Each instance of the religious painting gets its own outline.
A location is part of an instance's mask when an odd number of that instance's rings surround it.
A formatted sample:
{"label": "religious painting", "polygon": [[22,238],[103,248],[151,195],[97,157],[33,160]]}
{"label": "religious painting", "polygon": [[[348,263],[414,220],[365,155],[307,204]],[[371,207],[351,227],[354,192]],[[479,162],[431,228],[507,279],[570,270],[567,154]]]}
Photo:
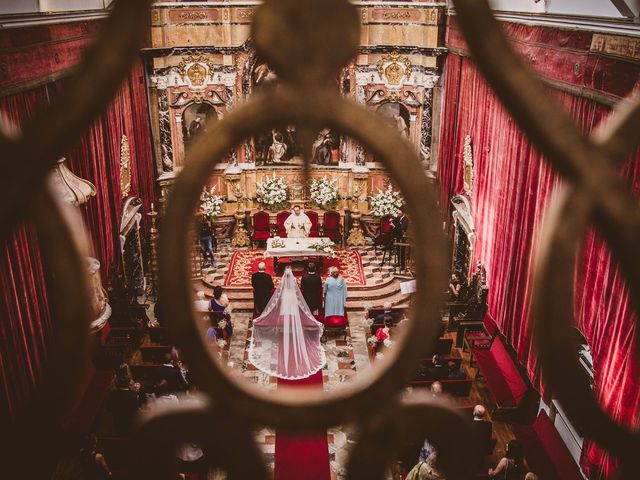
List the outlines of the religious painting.
{"label": "religious painting", "polygon": [[377,109],[377,113],[389,124],[400,131],[405,138],[409,138],[410,126],[410,113],[406,106],[400,102],[386,102],[380,105]]}
{"label": "religious painting", "polygon": [[320,131],[312,146],[312,163],[321,166],[338,165],[339,153],[340,137],[332,130],[327,128]]}
{"label": "religious painting", "polygon": [[206,102],[194,103],[185,108],[182,114],[182,126],[185,151],[200,133],[207,130],[207,125],[209,122],[217,120],[218,116],[214,107],[210,104]]}

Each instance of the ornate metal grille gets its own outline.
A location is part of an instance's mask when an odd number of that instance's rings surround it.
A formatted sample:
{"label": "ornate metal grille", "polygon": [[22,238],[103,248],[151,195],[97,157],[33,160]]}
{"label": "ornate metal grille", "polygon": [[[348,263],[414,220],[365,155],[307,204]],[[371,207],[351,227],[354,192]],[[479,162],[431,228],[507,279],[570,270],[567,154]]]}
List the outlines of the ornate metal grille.
{"label": "ornate metal grille", "polygon": [[[416,367],[425,344],[435,340],[448,260],[439,231],[441,223],[434,192],[425,175],[405,175],[422,167],[411,146],[372,113],[322,88],[357,51],[360,30],[356,8],[344,0],[270,0],[257,10],[252,25],[256,48],[278,72],[285,83],[281,89],[262,95],[235,110],[197,141],[169,199],[160,241],[160,294],[166,301],[166,314],[172,336],[181,347],[205,395],[205,403],[156,414],[145,420],[138,430],[140,478],[173,478],[169,462],[173,448],[182,440],[195,440],[211,453],[211,461],[235,478],[268,478],[267,471],[251,433],[254,426],[267,425],[293,432],[310,432],[347,422],[355,425],[359,438],[348,464],[349,478],[381,479],[398,446],[407,438],[428,437],[440,453],[439,460],[449,479],[468,477],[471,471],[471,430],[467,422],[443,402],[417,395],[401,396],[403,384]],[[412,316],[397,345],[376,369],[360,375],[356,382],[323,396],[283,391],[269,396],[233,379],[210,353],[196,326],[189,283],[189,224],[206,176],[225,153],[254,134],[275,124],[298,124],[309,153],[314,131],[328,126],[352,136],[382,160],[405,196],[418,248],[414,250],[417,286],[414,310],[421,312],[420,320]],[[626,478],[638,478],[640,436],[615,424],[597,406],[570,350],[571,296],[576,247],[585,228],[592,222],[609,244],[628,281],[637,311],[640,288],[640,258],[634,248],[640,232],[640,209],[614,168],[636,145],[640,116],[638,99],[622,102],[613,121],[587,139],[562,112],[511,49],[485,0],[454,0],[461,26],[478,65],[520,126],[569,183],[547,228],[547,240],[540,253],[537,281],[535,334],[545,374],[572,419],[582,427],[584,433],[620,458]],[[47,434],[46,426],[62,412],[87,353],[90,309],[82,243],[74,224],[45,185],[46,174],[56,161],[106,105],[140,45],[150,1],[146,0],[118,1],[99,41],[89,52],[66,91],[17,138],[0,137],[5,170],[0,191],[1,236],[4,241],[18,221],[29,218],[37,225],[48,264],[57,277],[51,292],[56,328],[44,384],[32,405],[3,432],[18,445],[31,436]],[[33,459],[16,450],[12,460],[17,463]],[[27,192],[27,206],[15,209]]]}

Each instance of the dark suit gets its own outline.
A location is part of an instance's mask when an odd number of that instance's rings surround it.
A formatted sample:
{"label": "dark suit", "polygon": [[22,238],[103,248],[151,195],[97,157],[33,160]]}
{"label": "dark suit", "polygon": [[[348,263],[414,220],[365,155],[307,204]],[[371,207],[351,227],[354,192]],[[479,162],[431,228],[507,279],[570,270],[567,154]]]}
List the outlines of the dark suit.
{"label": "dark suit", "polygon": [[395,324],[398,320],[400,316],[399,312],[395,312],[391,311],[392,312],[384,312],[380,314],[378,314],[375,318],[375,323],[378,324],[386,324],[386,320],[388,319]]}
{"label": "dark suit", "polygon": [[443,365],[444,366],[433,366],[427,370],[428,377],[433,380],[446,380],[449,374],[449,370],[448,367]]}
{"label": "dark suit", "polygon": [[127,435],[133,425],[134,418],[139,407],[139,395],[135,392],[127,388],[128,389],[118,389],[110,393],[107,398],[106,407],[110,411],[114,418],[114,424],[117,435]]}
{"label": "dark suit", "polygon": [[306,302],[312,312],[320,309],[323,288],[322,280],[319,274],[315,273],[313,274],[306,274],[301,277],[301,289]]}
{"label": "dark suit", "polygon": [[473,426],[474,434],[481,449],[482,455],[487,455],[491,453],[487,451],[492,445],[492,422],[483,420],[475,420],[472,422]]}
{"label": "dark suit", "polygon": [[168,382],[170,391],[183,391],[187,389],[188,385],[185,379],[180,370],[172,365],[162,365],[162,367],[158,369],[158,380],[165,380]]}
{"label": "dark suit", "polygon": [[252,274],[252,285],[254,292],[254,308],[259,314],[263,311],[270,299],[274,288],[274,284],[271,276],[264,272],[257,272]]}

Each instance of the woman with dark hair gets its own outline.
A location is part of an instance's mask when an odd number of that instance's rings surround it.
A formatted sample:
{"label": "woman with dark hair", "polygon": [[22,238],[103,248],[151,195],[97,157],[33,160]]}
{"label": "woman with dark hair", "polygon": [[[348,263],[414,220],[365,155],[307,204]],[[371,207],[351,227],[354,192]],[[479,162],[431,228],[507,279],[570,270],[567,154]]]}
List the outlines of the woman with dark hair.
{"label": "woman with dark hair", "polygon": [[494,469],[489,469],[488,473],[491,478],[503,480],[521,480],[526,471],[522,447],[518,440],[513,440],[507,443],[505,455],[498,463]]}
{"label": "woman with dark hair", "polygon": [[224,313],[224,322],[226,323],[223,328],[225,338],[229,338],[232,334],[233,330],[230,313],[231,309],[230,303],[227,297],[223,292],[222,286],[216,285],[213,289],[213,297],[210,303],[210,311],[215,312]]}
{"label": "woman with dark hair", "polygon": [[80,460],[82,471],[82,478],[88,480],[100,480],[105,479],[111,476],[111,471],[103,455],[99,450],[98,444],[98,440],[95,434],[91,433],[85,437],[84,443],[80,450]]}

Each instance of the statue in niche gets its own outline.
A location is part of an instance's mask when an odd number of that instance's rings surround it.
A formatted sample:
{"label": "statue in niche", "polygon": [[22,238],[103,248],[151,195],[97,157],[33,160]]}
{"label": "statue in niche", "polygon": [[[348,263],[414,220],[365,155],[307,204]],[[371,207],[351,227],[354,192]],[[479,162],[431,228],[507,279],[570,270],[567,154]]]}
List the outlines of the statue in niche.
{"label": "statue in niche", "polygon": [[207,123],[218,118],[216,111],[213,106],[205,102],[201,103],[194,103],[184,109],[182,116],[182,126],[185,151],[200,133],[207,130]]}
{"label": "statue in niche", "polygon": [[316,140],[312,146],[312,162],[319,165],[332,165],[333,151],[337,144],[333,132],[329,129],[324,129],[320,131]]}
{"label": "statue in niche", "polygon": [[274,129],[272,132],[272,143],[269,147],[268,152],[268,157],[269,163],[273,163],[275,164],[280,163],[284,160],[287,153],[287,145],[283,141],[283,135],[279,132]]}
{"label": "statue in niche", "polygon": [[377,112],[391,125],[399,131],[400,131],[405,138],[409,138],[410,115],[408,109],[401,102],[386,102],[378,107]]}

